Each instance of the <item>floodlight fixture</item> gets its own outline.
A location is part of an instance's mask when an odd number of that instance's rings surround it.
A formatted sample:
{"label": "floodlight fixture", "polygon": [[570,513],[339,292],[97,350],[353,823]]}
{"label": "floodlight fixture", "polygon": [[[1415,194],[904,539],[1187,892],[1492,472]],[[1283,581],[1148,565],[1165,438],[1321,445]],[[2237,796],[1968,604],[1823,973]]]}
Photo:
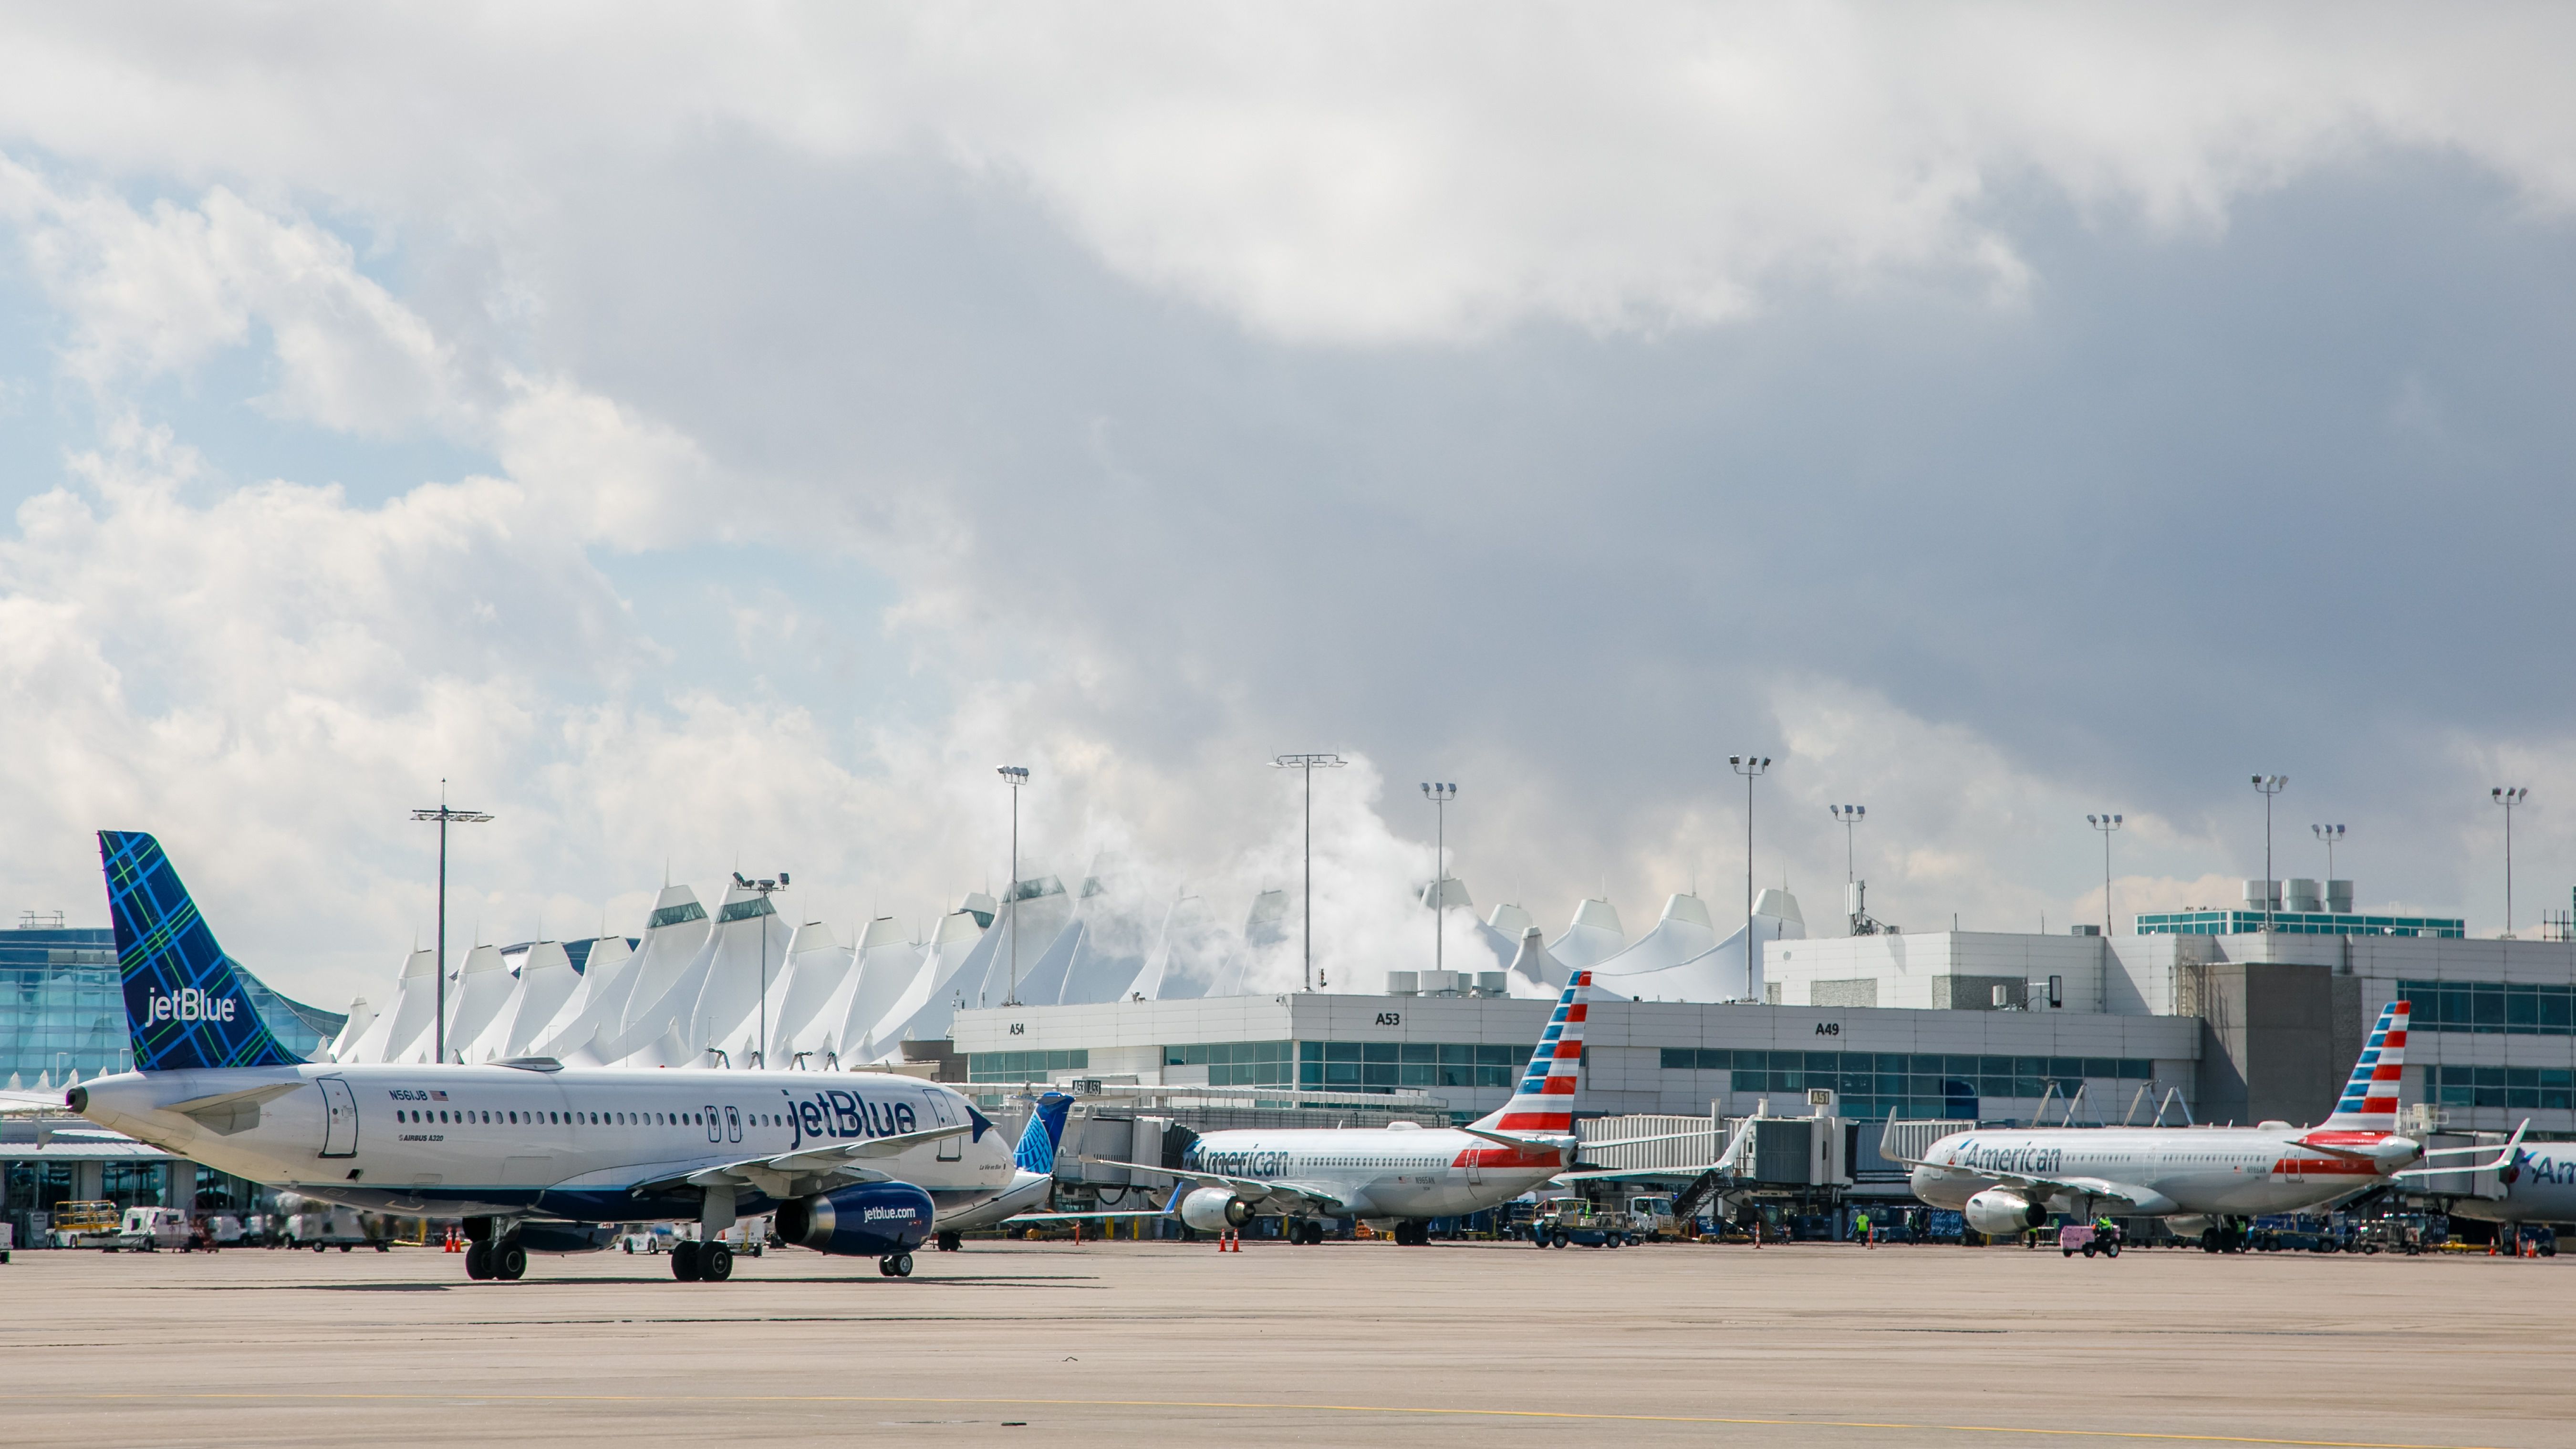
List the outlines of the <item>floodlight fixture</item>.
{"label": "floodlight fixture", "polygon": [[1347,762],[1335,753],[1299,753],[1277,755],[1271,763],[1272,768],[1300,770],[1304,781],[1304,875],[1302,917],[1304,972],[1304,990],[1311,991],[1323,983],[1316,974],[1312,954],[1312,921],[1311,816],[1313,772],[1318,769],[1342,768]]}
{"label": "floodlight fixture", "polygon": [[446,1003],[445,938],[447,921],[445,908],[448,850],[448,829],[452,824],[485,823],[495,818],[490,813],[453,808],[446,801],[446,779],[441,779],[441,804],[433,809],[414,809],[410,818],[417,822],[436,822],[439,827],[436,946],[437,966],[435,1001],[434,1060],[446,1062],[445,1028],[447,1020]]}

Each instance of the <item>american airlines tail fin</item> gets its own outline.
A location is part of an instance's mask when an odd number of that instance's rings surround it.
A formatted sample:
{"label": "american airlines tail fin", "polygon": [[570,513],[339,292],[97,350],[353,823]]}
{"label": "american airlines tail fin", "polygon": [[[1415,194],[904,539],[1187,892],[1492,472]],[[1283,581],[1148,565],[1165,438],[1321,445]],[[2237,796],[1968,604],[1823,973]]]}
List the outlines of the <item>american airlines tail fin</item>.
{"label": "american airlines tail fin", "polygon": [[2321,1129],[2388,1133],[2396,1131],[2399,1089],[2411,1004],[2402,1000],[2387,1004],[2366,1042],[2334,1112],[2320,1125]]}
{"label": "american airlines tail fin", "polygon": [[233,961],[222,951],[156,839],[146,833],[101,831],[99,837],[135,1066],[139,1071],[297,1065],[304,1060],[280,1043],[258,1014]]}
{"label": "american airlines tail fin", "polygon": [[1581,1075],[1583,1035],[1594,972],[1587,970],[1577,972],[1565,990],[1511,1100],[1504,1107],[1474,1123],[1474,1127],[1497,1132],[1571,1134]]}
{"label": "american airlines tail fin", "polygon": [[1051,1175],[1073,1097],[1059,1092],[1048,1092],[1041,1095],[1015,1150],[1014,1161],[1019,1170]]}

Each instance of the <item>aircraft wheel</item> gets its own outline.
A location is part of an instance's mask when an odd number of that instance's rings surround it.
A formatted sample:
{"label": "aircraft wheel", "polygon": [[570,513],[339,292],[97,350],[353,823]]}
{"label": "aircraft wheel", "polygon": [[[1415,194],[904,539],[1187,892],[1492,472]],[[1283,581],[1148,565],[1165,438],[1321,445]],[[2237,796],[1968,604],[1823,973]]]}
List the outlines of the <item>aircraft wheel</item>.
{"label": "aircraft wheel", "polygon": [[962,1237],[960,1233],[952,1231],[944,1231],[936,1234],[936,1250],[942,1252],[957,1252],[962,1250]]}
{"label": "aircraft wheel", "polygon": [[675,1245],[670,1253],[673,1276],[680,1281],[698,1281],[700,1276],[699,1267],[698,1244],[684,1241]]}
{"label": "aircraft wheel", "polygon": [[912,1271],[913,1265],[911,1254],[906,1252],[890,1255],[880,1260],[879,1269],[882,1276],[895,1277],[909,1277]]}
{"label": "aircraft wheel", "polygon": [[491,1255],[491,1276],[502,1281],[518,1281],[523,1277],[527,1266],[527,1251],[516,1242],[506,1242],[496,1246]]}
{"label": "aircraft wheel", "polygon": [[705,1244],[698,1255],[699,1276],[702,1281],[715,1282],[728,1281],[734,1265],[734,1255],[728,1246],[720,1242]]}
{"label": "aircraft wheel", "polygon": [[469,1245],[465,1254],[465,1266],[468,1277],[473,1280],[486,1280],[492,1277],[492,1268],[490,1243],[477,1242]]}

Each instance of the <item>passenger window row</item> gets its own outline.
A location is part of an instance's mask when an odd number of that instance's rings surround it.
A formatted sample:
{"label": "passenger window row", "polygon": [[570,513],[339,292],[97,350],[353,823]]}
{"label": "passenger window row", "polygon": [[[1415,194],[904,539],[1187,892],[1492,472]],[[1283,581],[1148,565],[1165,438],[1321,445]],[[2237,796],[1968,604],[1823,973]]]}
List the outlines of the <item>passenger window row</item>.
{"label": "passenger window row", "polygon": [[[509,1125],[706,1126],[709,1113],[570,1112],[522,1112],[503,1110],[397,1109],[397,1121],[418,1124],[469,1125]],[[743,1120],[750,1126],[782,1127],[788,1124],[781,1114],[746,1113]]]}

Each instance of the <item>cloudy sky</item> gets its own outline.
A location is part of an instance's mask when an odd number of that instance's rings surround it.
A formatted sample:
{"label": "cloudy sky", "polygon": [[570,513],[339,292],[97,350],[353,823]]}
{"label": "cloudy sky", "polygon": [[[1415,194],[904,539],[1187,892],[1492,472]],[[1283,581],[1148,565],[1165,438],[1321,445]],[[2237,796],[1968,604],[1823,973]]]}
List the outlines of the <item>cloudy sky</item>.
{"label": "cloudy sky", "polygon": [[2278,874],[2324,875],[2311,824],[2343,821],[2363,901],[2505,926],[2499,783],[2532,787],[2515,827],[2519,924],[2568,905],[2576,831],[2566,634],[2576,432],[2576,24],[2563,9],[1840,7],[940,5],[17,9],[0,28],[0,735],[7,904],[103,924],[93,829],[159,832],[236,955],[321,1005],[373,988],[430,924],[431,834],[405,817],[439,790],[500,817],[458,841],[456,932],[497,940],[634,928],[659,884],[789,868],[803,915],[921,921],[1007,873],[1008,805],[992,767],[1029,764],[1023,853],[1071,876],[1107,852],[1139,892],[1203,894],[1221,917],[1296,875],[1296,782],[1262,763],[1281,750],[1340,750],[1354,767],[1317,780],[1318,953],[1357,976],[1428,953],[1397,901],[1430,867],[1424,778],[1459,782],[1448,838],[1478,904],[1518,898],[1552,926],[1604,888],[1637,930],[1679,889],[1741,908],[1744,795],[1724,756],[1761,751],[1755,871],[1837,915],[1845,846],[1827,803],[1868,805],[1856,845],[1877,913],[1905,925],[2059,930],[2104,908],[2093,811],[2119,811],[2117,909],[2223,902],[2263,861],[2255,772],[2281,772]]}

